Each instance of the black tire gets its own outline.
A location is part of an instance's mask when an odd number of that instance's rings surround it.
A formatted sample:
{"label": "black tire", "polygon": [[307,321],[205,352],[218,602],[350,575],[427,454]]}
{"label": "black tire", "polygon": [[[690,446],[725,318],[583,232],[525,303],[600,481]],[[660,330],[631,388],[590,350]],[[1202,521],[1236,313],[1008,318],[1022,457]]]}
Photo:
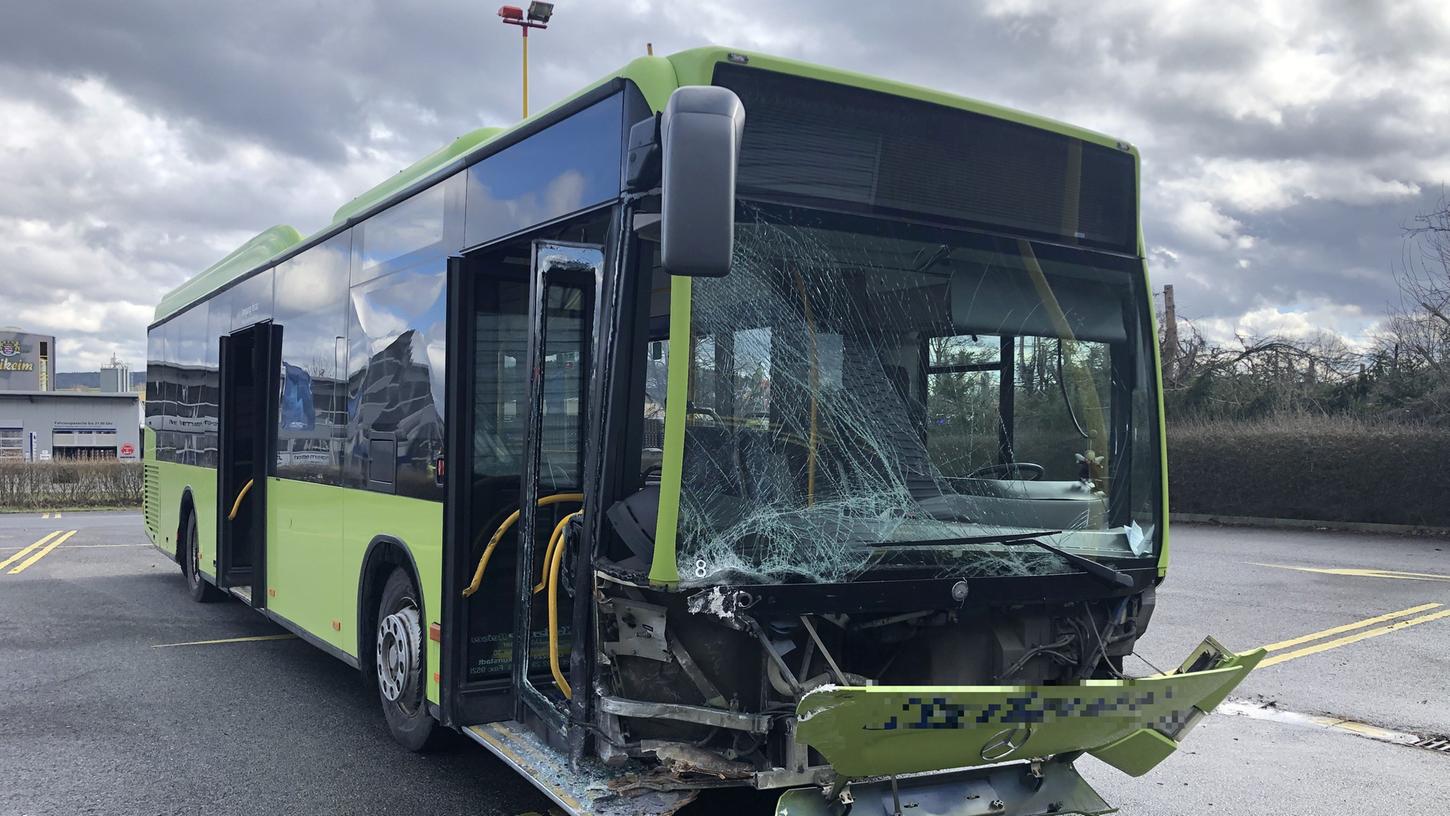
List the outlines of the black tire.
{"label": "black tire", "polygon": [[221,593],[200,574],[199,536],[195,513],[188,512],[187,517],[184,541],[180,542],[187,549],[181,559],[183,574],[186,579],[189,593],[193,601],[200,603],[211,603],[221,598]]}
{"label": "black tire", "polygon": [[387,727],[394,740],[410,751],[418,752],[430,749],[441,730],[426,708],[426,640],[424,636],[421,596],[408,573],[397,567],[388,577],[381,595],[376,618],[374,666],[374,678]]}

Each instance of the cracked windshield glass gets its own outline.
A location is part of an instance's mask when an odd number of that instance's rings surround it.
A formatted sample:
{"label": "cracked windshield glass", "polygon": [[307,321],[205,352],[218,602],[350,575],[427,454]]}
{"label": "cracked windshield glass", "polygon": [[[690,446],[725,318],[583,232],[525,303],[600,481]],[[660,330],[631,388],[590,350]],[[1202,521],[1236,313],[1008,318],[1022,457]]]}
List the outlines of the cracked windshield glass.
{"label": "cracked windshield glass", "polygon": [[872,570],[914,570],[929,577],[1071,573],[1077,567],[1031,538],[1084,557],[1123,559],[1153,555],[1158,470],[1145,316],[1135,304],[1134,259],[978,234],[921,229],[810,212],[744,209],[737,227],[735,262],[730,276],[692,281],[690,374],[681,493],[679,568],[683,580],[846,581]]}

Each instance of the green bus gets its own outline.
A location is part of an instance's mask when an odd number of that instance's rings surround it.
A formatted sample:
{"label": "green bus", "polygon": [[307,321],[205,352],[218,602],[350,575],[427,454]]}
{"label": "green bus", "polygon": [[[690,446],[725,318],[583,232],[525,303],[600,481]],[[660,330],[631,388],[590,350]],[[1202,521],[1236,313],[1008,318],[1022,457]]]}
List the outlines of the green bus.
{"label": "green bus", "polygon": [[229,594],[361,672],[400,744],[421,751],[443,727],[462,731],[495,753],[569,813],[667,813],[731,787],[768,791],[780,813],[1102,813],[1110,809],[1073,768],[1084,752],[1135,776],[1149,771],[1254,668],[1263,652],[1234,655],[1208,638],[1175,672],[1133,677],[1124,662],[1147,626],[1169,554],[1163,420],[1155,320],[1138,217],[1139,158],[1132,145],[1065,124],[926,89],[753,53],[711,47],[641,58],[569,99],[510,128],[474,130],[341,207],[331,225],[306,239],[286,225],[270,228],[161,299],[148,336],[144,525],[157,548],[178,562],[196,601]]}

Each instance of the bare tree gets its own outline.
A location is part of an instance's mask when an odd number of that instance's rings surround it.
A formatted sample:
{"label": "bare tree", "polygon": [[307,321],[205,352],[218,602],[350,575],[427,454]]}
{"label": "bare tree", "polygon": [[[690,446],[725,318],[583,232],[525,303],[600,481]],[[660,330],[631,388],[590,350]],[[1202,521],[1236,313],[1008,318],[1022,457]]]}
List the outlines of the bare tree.
{"label": "bare tree", "polygon": [[1406,229],[1401,262],[1395,270],[1401,302],[1390,309],[1387,338],[1393,345],[1395,361],[1403,354],[1434,377],[1439,385],[1450,383],[1450,199],[1443,193],[1431,211],[1416,216]]}

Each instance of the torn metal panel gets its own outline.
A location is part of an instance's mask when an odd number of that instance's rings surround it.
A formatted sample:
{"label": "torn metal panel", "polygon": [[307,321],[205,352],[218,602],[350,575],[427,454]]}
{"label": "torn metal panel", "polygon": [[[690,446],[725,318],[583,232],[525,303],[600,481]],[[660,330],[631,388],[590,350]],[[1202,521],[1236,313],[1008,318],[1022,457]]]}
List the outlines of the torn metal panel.
{"label": "torn metal panel", "polygon": [[721,780],[749,780],[754,774],[754,768],[748,763],[728,759],[714,752],[684,743],[647,741],[643,746],[644,750],[653,752],[671,774],[681,775],[698,774],[711,776]]}
{"label": "torn metal panel", "polygon": [[619,639],[600,643],[601,648],[606,655],[629,655],[667,663],[671,659],[666,628],[666,613],[663,607],[638,601],[617,598],[610,601],[608,606],[613,611]]}
{"label": "torn metal panel", "polygon": [[770,723],[769,716],[694,705],[631,700],[608,696],[601,696],[598,701],[600,710],[617,716],[676,720],[729,729],[762,734],[768,732]]}
{"label": "torn metal panel", "polygon": [[1195,721],[1221,701],[1266,654],[1262,649],[1236,656],[1209,641],[1195,653],[1187,668],[1173,674],[1123,680],[1087,680],[1074,685],[1030,686],[822,687],[804,695],[797,709],[800,738],[824,755],[839,773],[852,777],[910,773],[1085,751],[1134,776],[1144,773],[1170,754]]}

